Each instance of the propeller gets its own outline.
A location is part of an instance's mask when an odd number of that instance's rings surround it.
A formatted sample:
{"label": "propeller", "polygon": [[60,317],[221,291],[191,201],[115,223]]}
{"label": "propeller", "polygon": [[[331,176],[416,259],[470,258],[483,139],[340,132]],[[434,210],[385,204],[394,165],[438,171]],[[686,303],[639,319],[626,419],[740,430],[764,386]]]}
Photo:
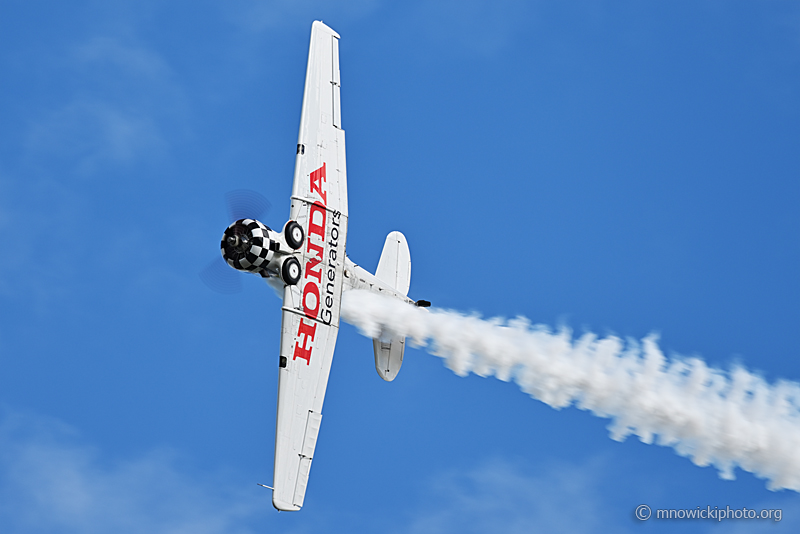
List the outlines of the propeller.
{"label": "propeller", "polygon": [[260,220],[267,215],[271,208],[271,203],[262,195],[254,191],[245,189],[237,189],[226,193],[225,197],[229,218],[231,222],[247,218]]}
{"label": "propeller", "polygon": [[[256,191],[245,189],[231,190],[225,194],[225,201],[230,223],[245,218],[258,220],[263,219],[269,212],[272,204],[262,195]],[[240,274],[229,266],[219,254],[219,256],[198,273],[201,280],[209,289],[221,294],[234,294],[241,291],[242,285]]]}
{"label": "propeller", "polygon": [[208,264],[199,274],[201,281],[211,290],[221,294],[235,294],[240,292],[242,288],[242,284],[240,274],[231,268],[220,255],[219,257]]}

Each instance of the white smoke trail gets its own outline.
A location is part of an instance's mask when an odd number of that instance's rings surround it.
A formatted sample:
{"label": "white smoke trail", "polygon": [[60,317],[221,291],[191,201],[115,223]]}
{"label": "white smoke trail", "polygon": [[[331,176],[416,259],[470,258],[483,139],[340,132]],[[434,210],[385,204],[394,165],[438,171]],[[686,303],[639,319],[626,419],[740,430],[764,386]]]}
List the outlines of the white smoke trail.
{"label": "white smoke trail", "polygon": [[472,372],[483,377],[494,375],[502,381],[514,380],[527,393],[557,409],[572,405],[612,420],[609,429],[613,440],[621,441],[633,433],[643,442],[670,446],[700,466],[715,465],[724,479],[733,479],[736,466],[768,480],[768,489],[790,489],[800,492],[800,383],[782,381],[772,384],[738,366],[727,372],[710,368],[698,358],[667,359],[660,350],[655,336],[648,336],[638,343],[611,336],[601,339],[590,333],[575,339],[567,328],[554,333],[542,324],[533,326],[525,319],[485,319],[437,309],[426,310],[366,291],[347,291],[343,299],[342,318],[357,327],[365,336],[396,335],[408,337],[413,346],[426,346],[460,377]]}

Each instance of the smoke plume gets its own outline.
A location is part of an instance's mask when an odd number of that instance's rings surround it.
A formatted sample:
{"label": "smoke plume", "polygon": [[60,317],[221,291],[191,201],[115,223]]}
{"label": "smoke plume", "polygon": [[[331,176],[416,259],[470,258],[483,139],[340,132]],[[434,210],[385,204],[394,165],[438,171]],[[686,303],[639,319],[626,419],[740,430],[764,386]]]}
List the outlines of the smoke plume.
{"label": "smoke plume", "polygon": [[698,358],[666,358],[652,335],[637,342],[610,336],[603,338],[588,333],[574,339],[569,329],[552,330],[519,317],[512,320],[486,319],[438,309],[422,309],[366,291],[347,291],[343,299],[342,318],[357,327],[365,337],[406,336],[413,346],[426,347],[429,352],[444,359],[446,366],[462,377],[472,372],[482,377],[493,376],[504,381],[515,381],[528,395],[557,409],[572,405],[610,419],[610,437],[620,442],[633,433],[643,442],[670,446],[699,466],[714,465],[723,479],[733,479],[735,466],[768,480],[768,489],[790,489],[800,492],[800,384],[781,380],[773,384],[737,365],[728,372],[711,368]]}

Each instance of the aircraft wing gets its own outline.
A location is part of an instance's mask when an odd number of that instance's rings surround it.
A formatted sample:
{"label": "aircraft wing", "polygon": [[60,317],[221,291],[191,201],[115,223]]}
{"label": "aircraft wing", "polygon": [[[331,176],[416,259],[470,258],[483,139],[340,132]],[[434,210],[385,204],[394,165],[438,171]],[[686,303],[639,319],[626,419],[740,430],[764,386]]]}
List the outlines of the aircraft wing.
{"label": "aircraft wing", "polygon": [[320,22],[313,22],[291,201],[291,218],[301,224],[306,235],[304,244],[299,250],[303,274],[298,285],[285,287],[282,314],[277,420],[273,487],[273,505],[280,510],[298,510],[302,507],[322,416],[321,412],[338,332],[347,229],[347,198],[344,132],[341,128],[339,92],[338,34]]}
{"label": "aircraft wing", "polygon": [[320,201],[330,210],[347,215],[347,184],[346,177],[344,132],[341,127],[339,57],[338,50],[339,35],[321,22],[315,21],[312,26],[312,30],[297,150],[292,197],[291,217],[296,220],[303,201],[311,202]]}

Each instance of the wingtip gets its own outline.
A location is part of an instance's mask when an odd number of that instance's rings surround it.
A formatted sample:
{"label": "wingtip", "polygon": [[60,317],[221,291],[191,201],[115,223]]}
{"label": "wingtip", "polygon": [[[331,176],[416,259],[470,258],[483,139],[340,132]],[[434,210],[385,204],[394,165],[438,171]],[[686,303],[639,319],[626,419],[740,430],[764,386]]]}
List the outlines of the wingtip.
{"label": "wingtip", "polygon": [[315,28],[326,32],[337,38],[340,38],[340,35],[338,33],[328,26],[321,20],[317,20],[312,23],[312,32]]}
{"label": "wingtip", "polygon": [[273,497],[272,503],[274,508],[279,511],[299,511],[302,507],[274,498]]}

